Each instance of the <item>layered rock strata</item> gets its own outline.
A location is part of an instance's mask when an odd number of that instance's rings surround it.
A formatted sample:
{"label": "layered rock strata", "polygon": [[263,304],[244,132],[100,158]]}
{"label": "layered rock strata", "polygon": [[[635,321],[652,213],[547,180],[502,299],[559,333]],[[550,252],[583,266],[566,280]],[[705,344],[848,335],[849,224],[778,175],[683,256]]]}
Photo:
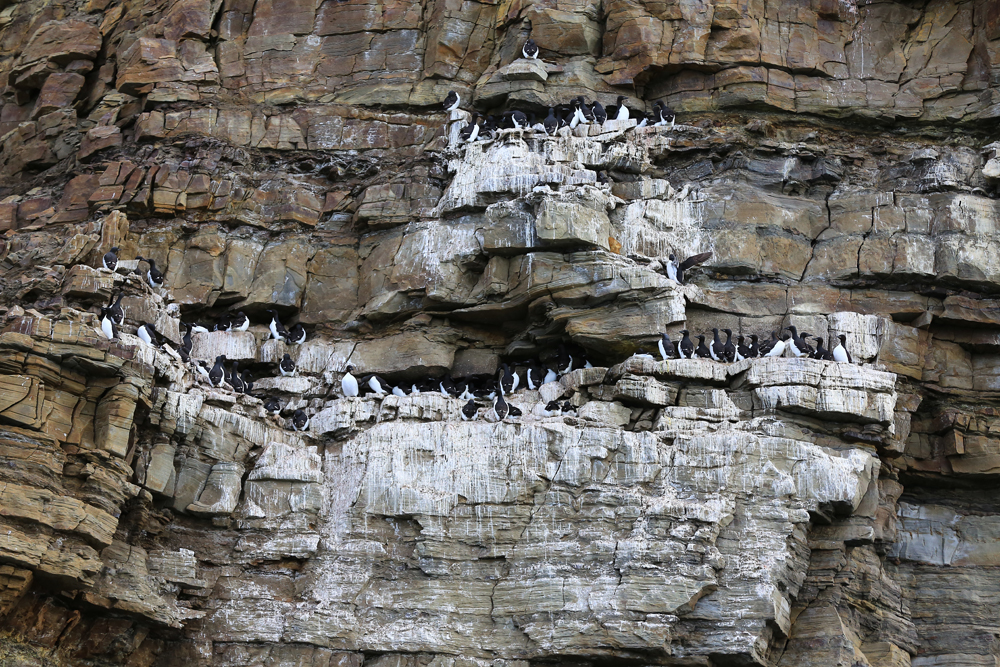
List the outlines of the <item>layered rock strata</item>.
{"label": "layered rock strata", "polygon": [[[448,3],[107,1],[51,5],[25,0],[0,5],[0,230],[0,660],[20,665],[406,667],[527,667],[532,663],[897,667],[997,663],[997,509],[991,491],[1000,463],[996,405],[1000,383],[998,147],[1000,11],[987,0],[758,2]],[[509,398],[522,417],[463,421],[461,400],[436,394],[343,398],[339,382],[348,365],[405,386],[428,377],[492,376],[500,364],[549,363],[560,343],[584,352],[593,365]],[[673,128],[637,128],[634,119],[562,130],[554,136],[504,130],[493,140],[464,145],[455,140],[468,110],[544,109],[578,94],[646,109],[658,98],[680,112]],[[845,334],[855,365],[796,358],[658,361],[659,334],[724,328],[763,335],[789,324],[830,341]],[[190,364],[138,340],[136,328],[150,321],[176,349],[185,323],[243,310],[253,320],[248,331],[195,334],[191,356],[210,361],[222,353],[257,377],[252,396],[208,385]],[[96,315],[113,293],[122,293],[126,319],[117,340],[103,338]],[[713,255],[680,286],[663,275],[665,256]],[[309,331],[302,346],[268,339],[265,310]],[[149,288],[137,256],[153,258],[166,274],[165,288]],[[464,111],[437,111],[451,88],[462,94]],[[529,33],[541,46],[541,61],[518,58]],[[121,248],[117,271],[96,268],[112,245]],[[278,377],[276,364],[287,352],[297,362],[295,376]],[[296,409],[311,417],[306,432],[290,428]],[[277,417],[262,408],[271,396],[283,404]],[[551,400],[569,403],[559,415],[546,414]]]}

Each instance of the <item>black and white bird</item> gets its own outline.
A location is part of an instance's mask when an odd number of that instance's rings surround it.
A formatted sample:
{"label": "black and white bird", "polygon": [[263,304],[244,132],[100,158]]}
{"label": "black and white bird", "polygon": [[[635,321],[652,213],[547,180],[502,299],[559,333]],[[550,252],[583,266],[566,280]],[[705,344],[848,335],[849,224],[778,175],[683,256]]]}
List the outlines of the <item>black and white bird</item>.
{"label": "black and white bird", "polygon": [[596,117],[591,107],[586,103],[585,99],[582,95],[577,98],[580,106],[580,111],[584,118],[583,122],[587,123],[587,124],[595,122]]}
{"label": "black and white bird", "polygon": [[231,327],[231,320],[229,314],[222,314],[217,323],[213,326],[213,331],[229,331]]}
{"label": "black and white bird", "polygon": [[762,348],[761,352],[761,356],[768,357],[781,357],[786,349],[786,344],[787,336],[780,339],[775,338],[772,333],[773,342],[769,342],[769,349],[765,352]]}
{"label": "black and white bird", "polygon": [[838,335],[839,343],[833,348],[832,352],[833,360],[837,362],[846,363],[853,363],[852,358],[846,347],[846,335],[841,334]]}
{"label": "black and white bird", "polygon": [[241,374],[241,379],[244,385],[243,390],[244,393],[249,394],[252,392],[253,386],[253,377],[249,370],[244,370]]}
{"label": "black and white bird", "polygon": [[760,349],[759,338],[756,334],[751,334],[750,339],[751,343],[749,347],[749,351],[748,358],[755,358],[759,356]]}
{"label": "black and white bird", "polygon": [[529,125],[528,117],[525,113],[519,110],[511,112],[510,118],[514,128],[517,129],[526,129]]}
{"label": "black and white bird", "polygon": [[301,344],[305,342],[307,334],[304,327],[301,323],[296,323],[286,334],[286,341],[293,344]]}
{"label": "black and white bird", "polygon": [[460,97],[455,90],[450,90],[443,103],[444,109],[449,112],[458,109],[460,104]]}
{"label": "black and white bird", "polygon": [[124,322],[125,315],[124,308],[120,305],[124,294],[119,292],[116,299],[113,294],[108,306],[108,312],[112,320],[119,326]]}
{"label": "black and white bird", "polygon": [[355,397],[359,396],[359,387],[357,378],[352,373],[354,369],[353,365],[348,365],[345,373],[341,380],[341,389],[344,397]]}
{"label": "black and white bird", "polygon": [[384,396],[390,392],[392,387],[384,380],[376,375],[372,375],[368,380],[367,384],[371,391],[380,397]]}
{"label": "black and white bird", "polygon": [[136,334],[143,342],[154,347],[159,347],[160,344],[158,336],[154,326],[150,323],[144,323],[138,327]]}
{"label": "black and white bird", "polygon": [[705,344],[705,335],[697,336],[699,343],[695,350],[695,358],[713,358],[710,350]]}
{"label": "black and white bird", "polygon": [[285,353],[279,364],[279,370],[282,376],[290,376],[294,375],[295,369],[295,363],[287,352]]}
{"label": "black and white bird", "polygon": [[493,400],[493,403],[491,408],[493,416],[495,417],[496,421],[502,421],[509,415],[509,407],[505,400],[502,392],[498,390]]}
{"label": "black and white bird", "polygon": [[291,421],[292,426],[295,431],[303,431],[307,430],[310,422],[310,417],[301,409],[297,409],[293,414]]}
{"label": "black and white bird", "polygon": [[560,375],[565,375],[573,370],[574,361],[572,356],[567,351],[563,343],[559,343],[557,350],[557,370]]}
{"label": "black and white bird", "polygon": [[478,112],[473,112],[470,123],[460,130],[459,136],[462,142],[473,142],[479,137],[480,127],[479,121],[480,115]]}
{"label": "black and white bird", "polygon": [[561,404],[556,400],[551,400],[540,410],[542,417],[552,417],[559,416],[562,411]]}
{"label": "black and white bird", "polygon": [[263,407],[265,411],[269,414],[273,415],[277,415],[281,411],[282,407],[280,403],[277,398],[272,397],[266,401]]}
{"label": "black and white bird", "polygon": [[102,259],[103,267],[104,268],[111,271],[115,271],[119,259],[117,254],[119,250],[119,247],[112,247],[108,252],[104,254]]}
{"label": "black and white bird", "polygon": [[727,339],[723,345],[724,357],[726,361],[731,363],[736,361],[737,350],[736,347],[732,341],[732,329],[723,329],[722,331],[727,334]]}
{"label": "black and white bird", "polygon": [[543,122],[543,126],[546,134],[551,135],[557,131],[559,127],[559,121],[555,114],[555,109],[550,106],[549,112]]}
{"label": "black and white bird", "polygon": [[229,319],[230,323],[230,329],[234,331],[247,331],[250,324],[249,318],[245,314],[243,311],[239,311],[236,315],[230,315]]}
{"label": "black and white bird", "polygon": [[516,386],[515,378],[516,374],[512,373],[507,363],[505,361],[498,372],[498,385],[503,393],[508,395],[512,393]]}
{"label": "black and white bird", "polygon": [[658,114],[660,119],[657,125],[664,126],[669,125],[672,129],[675,125],[675,112],[660,101],[660,106]]}
{"label": "black and white bird", "polygon": [[210,374],[210,368],[207,361],[201,360],[195,360],[194,367],[197,373],[202,376],[211,383]]}
{"label": "black and white bird", "polygon": [[271,315],[271,320],[269,324],[270,338],[282,341],[286,339],[288,332],[280,320],[277,311],[273,309],[268,309],[266,312]]}
{"label": "black and white bird", "polygon": [[539,50],[536,44],[533,40],[529,38],[525,43],[522,48],[522,54],[524,58],[531,59],[537,59]]}
{"label": "black and white bird", "polygon": [[191,330],[193,334],[205,333],[209,333],[209,330],[204,326],[196,324],[191,324]]}
{"label": "black and white bird", "polygon": [[470,399],[463,407],[461,411],[461,417],[463,421],[475,420],[478,414],[478,409],[474,400]]}
{"label": "black and white bird", "polygon": [[689,331],[685,329],[680,331],[682,335],[682,339],[678,346],[678,350],[679,358],[684,359],[690,359],[697,358],[695,355],[695,346],[689,336]]}
{"label": "black and white bird", "polygon": [[787,349],[789,349],[796,358],[810,355],[811,348],[802,338],[793,324],[785,328],[793,334],[787,345]]}
{"label": "black and white bird", "polygon": [[238,369],[239,362],[234,359],[232,369],[228,376],[228,381],[236,393],[245,393],[244,385]]}
{"label": "black and white bird", "polygon": [[[824,347],[824,339],[821,337],[814,337],[817,343],[816,347],[810,358],[821,360],[833,360],[829,350]],[[827,357],[831,357],[831,359],[827,359]]]}
{"label": "black and white bird", "polygon": [[546,384],[558,381],[558,376],[555,370],[551,368],[547,368],[543,381],[543,384]]}
{"label": "black and white bird", "polygon": [[708,349],[711,357],[715,362],[724,361],[725,355],[724,345],[719,338],[719,331],[717,328],[713,328],[713,340]]}
{"label": "black and white bird", "polygon": [[607,120],[608,116],[607,110],[603,106],[600,102],[595,100],[592,106],[592,111],[594,115],[595,122],[602,125]]}
{"label": "black and white bird", "polygon": [[738,361],[751,357],[750,347],[745,344],[746,338],[743,334],[737,336],[736,355],[735,360]]}
{"label": "black and white bird", "polygon": [[147,271],[147,279],[150,286],[154,288],[159,288],[163,286],[164,282],[164,277],[161,271],[156,266],[154,260],[138,256],[135,258],[139,261],[144,261],[148,263],[149,267]]}
{"label": "black and white bird", "polygon": [[663,361],[667,361],[675,356],[675,346],[671,341],[668,334],[662,332],[661,338],[658,342],[658,348]]}
{"label": "black and white bird", "polygon": [[110,340],[117,338],[117,326],[110,314],[110,307],[101,307],[100,323],[101,323],[100,327],[104,336]]}
{"label": "black and white bird", "polygon": [[525,379],[526,385],[529,390],[537,390],[544,381],[544,376],[543,369],[534,363],[530,363],[525,372]]}
{"label": "black and white bird", "polygon": [[709,252],[701,253],[687,258],[679,263],[674,254],[669,254],[666,266],[667,277],[672,280],[680,284],[684,284],[684,272],[712,257],[713,252]]}
{"label": "black and white bird", "polygon": [[623,95],[619,95],[617,99],[617,112],[615,118],[618,121],[626,120],[630,118],[630,112],[625,103],[626,97]]}
{"label": "black and white bird", "polygon": [[193,347],[192,334],[192,325],[189,323],[181,323],[186,329],[185,333],[182,338],[182,343],[179,350],[182,356],[189,355]]}
{"label": "black and white bird", "polygon": [[220,355],[216,357],[215,364],[209,372],[209,382],[213,387],[217,387],[221,386],[224,380],[226,373],[224,365],[226,361],[225,355]]}

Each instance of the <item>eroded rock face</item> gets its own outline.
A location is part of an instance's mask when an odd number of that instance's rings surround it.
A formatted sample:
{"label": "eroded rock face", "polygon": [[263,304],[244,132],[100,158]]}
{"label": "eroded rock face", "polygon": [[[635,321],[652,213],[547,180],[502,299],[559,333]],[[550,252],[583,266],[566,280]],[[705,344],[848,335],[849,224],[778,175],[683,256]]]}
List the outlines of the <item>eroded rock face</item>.
{"label": "eroded rock face", "polygon": [[[0,7],[0,232],[0,621],[0,655],[43,666],[51,649],[68,663],[123,666],[526,667],[531,663],[896,667],[995,663],[998,509],[991,493],[1000,464],[995,392],[1000,386],[998,145],[989,132],[999,113],[1000,9],[985,0],[898,1],[509,3],[98,1],[54,6],[28,0]],[[724,364],[705,359],[659,359],[659,335],[724,329],[763,339],[789,324],[832,345],[843,334],[855,364],[783,357]],[[504,130],[493,140],[461,145],[457,135],[471,115],[522,108],[538,115],[576,95],[647,111],[658,98],[678,112],[676,125],[638,128],[635,118],[542,133]],[[434,391],[445,377],[493,376],[504,362],[520,374],[521,388],[509,400],[522,414],[497,423],[482,397],[474,420],[463,419],[465,401]],[[177,353],[187,321],[213,325],[242,311],[252,322],[246,330],[193,334],[191,357],[253,375],[252,395],[212,385]],[[340,382],[349,366],[360,379],[376,372],[406,395],[343,397]],[[561,344],[574,356],[573,369],[541,387],[524,388],[528,361],[556,369]],[[302,345],[270,339],[268,309],[308,330]],[[126,317],[114,341],[100,333],[99,309],[120,294]],[[665,262],[712,251],[682,286],[666,277]],[[142,323],[153,323],[168,345],[154,350],[135,335]],[[140,256],[156,261],[166,286],[150,288]],[[541,47],[539,61],[519,57],[529,33]],[[453,88],[463,108],[444,114],[438,105]],[[116,271],[99,268],[110,247],[120,248]],[[292,376],[276,372],[286,353],[297,365]],[[304,432],[291,429],[298,409],[311,420]]]}

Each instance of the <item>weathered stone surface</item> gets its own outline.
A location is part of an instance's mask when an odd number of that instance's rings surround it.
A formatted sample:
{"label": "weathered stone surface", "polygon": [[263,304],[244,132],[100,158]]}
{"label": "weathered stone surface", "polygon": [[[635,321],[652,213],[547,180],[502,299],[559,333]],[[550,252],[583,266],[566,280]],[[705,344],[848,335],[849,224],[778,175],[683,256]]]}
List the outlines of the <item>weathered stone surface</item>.
{"label": "weathered stone surface", "polygon": [[[996,516],[990,481],[1000,470],[1000,330],[997,147],[985,133],[999,115],[1000,9],[979,0],[644,3],[273,2],[46,3],[24,0],[0,7],[0,231],[0,619],[13,662],[154,666],[525,667],[529,664],[993,665],[996,651]],[[658,360],[659,335],[723,327],[765,338],[789,324],[831,343],[844,333],[855,365],[800,359]],[[545,111],[579,95],[610,107],[621,94],[633,117],[557,130],[507,129],[468,145],[458,139],[472,112]],[[183,321],[210,324],[241,309],[253,320],[250,331],[196,335],[192,357],[209,362],[222,353],[256,376],[252,395],[214,387],[175,354]],[[522,414],[496,423],[485,397],[499,365],[562,367],[560,346],[594,364],[507,398]],[[347,364],[407,388],[425,381],[430,392],[342,399]],[[477,417],[464,421],[461,400],[432,390],[448,374],[476,378]],[[267,307],[308,330],[304,345],[266,341]],[[100,332],[99,309],[120,292],[126,319],[114,341]],[[666,277],[666,262],[711,251],[680,285]],[[670,126],[636,126],[660,98],[680,115]],[[156,323],[172,350],[146,346],[134,334],[142,321]],[[137,255],[153,258],[167,276],[163,288],[150,289]],[[519,57],[529,33],[542,47],[538,61]],[[117,271],[96,268],[110,247],[120,248]],[[306,433],[290,429],[296,409],[312,418]],[[460,110],[439,111],[450,89],[461,94]],[[274,366],[288,352],[297,373],[281,377]]]}

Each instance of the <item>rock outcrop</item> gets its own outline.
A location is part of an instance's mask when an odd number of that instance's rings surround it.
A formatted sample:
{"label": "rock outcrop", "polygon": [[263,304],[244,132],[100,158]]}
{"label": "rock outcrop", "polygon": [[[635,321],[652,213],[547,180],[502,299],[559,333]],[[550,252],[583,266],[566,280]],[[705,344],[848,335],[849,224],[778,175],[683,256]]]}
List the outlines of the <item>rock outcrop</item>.
{"label": "rock outcrop", "polygon": [[[996,664],[999,510],[991,492],[1000,466],[1000,154],[1000,9],[989,0],[875,1],[484,3],[231,0],[220,2],[91,0],[58,5],[22,0],[0,6],[0,485],[0,664],[153,667],[528,667],[531,663],[889,667]],[[854,364],[784,356],[736,362],[659,358],[659,335],[724,329],[765,339],[786,325],[833,343],[843,334]],[[538,115],[576,95],[646,111],[660,98],[679,115],[670,127],[639,127],[635,118],[543,132],[504,129],[489,141],[459,141],[470,114],[522,109]],[[508,401],[521,412],[498,422],[482,396],[474,420],[437,383],[449,378],[492,378],[506,362],[522,380]],[[210,384],[197,365],[222,356],[254,377],[250,394]],[[350,366],[359,379],[377,373],[403,395],[343,397],[340,381]],[[209,325],[240,311],[252,322],[246,330],[193,333],[188,363],[178,354],[187,321]],[[572,355],[573,367],[542,386],[525,387],[529,362],[554,370],[562,350]],[[113,341],[102,335],[99,311],[118,294],[126,315]],[[303,344],[270,338],[268,310],[308,332]],[[711,251],[682,285],[666,277],[666,261]],[[165,338],[163,348],[142,343],[136,332],[147,321]],[[166,284],[151,288],[141,256],[157,262]],[[542,48],[539,61],[519,57],[529,34]],[[439,110],[450,89],[462,95],[460,110]],[[109,248],[120,248],[116,270],[100,268]],[[297,370],[277,373],[286,353]]]}

